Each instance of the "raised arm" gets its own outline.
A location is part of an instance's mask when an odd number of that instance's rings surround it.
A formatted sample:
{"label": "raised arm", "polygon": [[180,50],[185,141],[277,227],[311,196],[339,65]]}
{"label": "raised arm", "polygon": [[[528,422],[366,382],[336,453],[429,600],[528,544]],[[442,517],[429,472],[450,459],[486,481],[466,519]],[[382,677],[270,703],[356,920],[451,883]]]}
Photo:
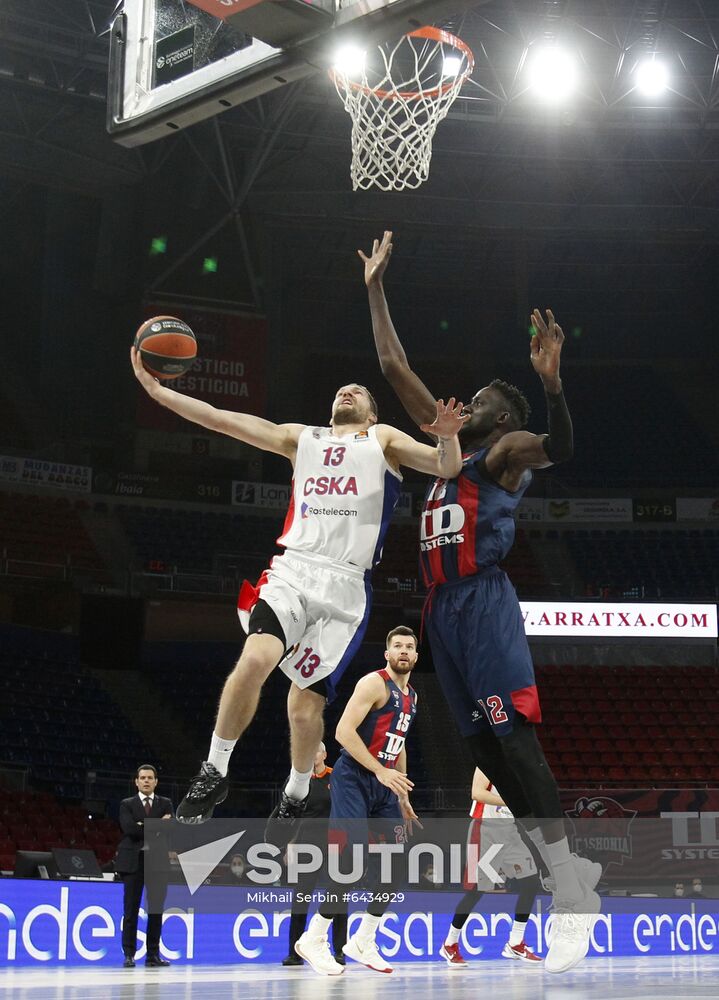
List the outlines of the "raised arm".
{"label": "raised arm", "polygon": [[383,278],[392,250],[392,231],[385,231],[382,241],[375,240],[370,258],[358,249],[358,253],[364,264],[364,275],[368,293],[375,344],[382,373],[389,382],[411,418],[419,426],[432,422],[435,412],[435,398],[410,367],[404,350],[393,325],[383,287]]}
{"label": "raised arm", "polygon": [[380,707],[386,699],[385,683],[377,673],[372,673],[360,679],[337,725],[336,739],[359,764],[377,777],[380,782],[399,796],[407,796],[414,785],[403,772],[384,767],[369,751],[357,732],[358,728],[372,709]]}
{"label": "raised arm", "polygon": [[431,424],[425,423],[421,425],[421,429],[438,440],[434,448],[417,441],[408,435],[388,425],[378,425],[377,430],[378,439],[382,445],[388,462],[395,467],[405,466],[427,474],[445,479],[452,479],[459,475],[462,467],[462,456],[457,434],[467,418],[460,415],[464,404],[458,403],[453,398],[446,404],[440,399],[435,405],[435,419]]}
{"label": "raised arm", "polygon": [[300,424],[276,424],[257,416],[218,409],[207,403],[182,394],[164,386],[144,369],[138,351],[131,347],[131,361],[135,376],[152,399],[186,419],[210,430],[230,436],[263,450],[282,455],[294,463],[299,435],[304,427]]}
{"label": "raised arm", "polygon": [[530,360],[544,387],[547,410],[548,433],[536,435],[526,431],[511,432],[505,435],[491,448],[486,460],[487,472],[500,482],[506,477],[515,482],[529,468],[542,468],[571,459],[573,452],[573,431],[571,419],[563,393],[560,371],[560,359],[564,335],[551,310],[547,310],[546,323],[539,310],[535,308],[531,317],[534,333],[531,341]]}

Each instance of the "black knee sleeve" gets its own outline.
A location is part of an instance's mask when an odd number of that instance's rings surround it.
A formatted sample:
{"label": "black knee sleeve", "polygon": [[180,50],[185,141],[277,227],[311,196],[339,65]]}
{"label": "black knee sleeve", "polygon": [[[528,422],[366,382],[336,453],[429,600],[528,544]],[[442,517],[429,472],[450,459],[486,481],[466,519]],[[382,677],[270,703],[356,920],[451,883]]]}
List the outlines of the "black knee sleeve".
{"label": "black knee sleeve", "polygon": [[486,775],[516,818],[525,818],[531,816],[532,810],[519,779],[513,772],[503,752],[501,743],[491,730],[466,737],[475,765]]}
{"label": "black knee sleeve", "polygon": [[534,725],[518,718],[511,734],[498,737],[508,767],[520,783],[533,815],[539,819],[554,819],[563,817],[557,784],[538,741]]}

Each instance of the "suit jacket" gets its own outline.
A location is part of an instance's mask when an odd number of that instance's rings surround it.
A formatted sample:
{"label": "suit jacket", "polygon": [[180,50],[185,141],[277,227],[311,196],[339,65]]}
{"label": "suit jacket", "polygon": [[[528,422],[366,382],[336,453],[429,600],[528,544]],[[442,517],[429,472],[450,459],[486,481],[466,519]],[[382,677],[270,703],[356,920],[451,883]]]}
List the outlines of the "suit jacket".
{"label": "suit jacket", "polygon": [[[174,810],[171,799],[155,794],[150,815],[146,816],[143,803],[138,793],[120,802],[119,823],[124,836],[118,846],[115,857],[115,866],[117,871],[124,874],[138,871],[139,854],[144,845],[145,837],[144,823],[147,818],[160,819],[168,813],[174,816]],[[168,848],[167,837],[162,835],[164,831],[156,834],[148,845],[150,849],[167,852]]]}

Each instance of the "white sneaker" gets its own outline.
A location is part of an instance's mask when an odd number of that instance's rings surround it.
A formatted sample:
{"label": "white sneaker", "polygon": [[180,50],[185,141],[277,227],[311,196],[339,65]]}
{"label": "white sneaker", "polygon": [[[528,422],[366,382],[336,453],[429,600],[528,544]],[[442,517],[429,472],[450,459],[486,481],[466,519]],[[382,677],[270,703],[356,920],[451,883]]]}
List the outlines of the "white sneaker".
{"label": "white sneaker", "polygon": [[[576,873],[581,883],[591,890],[595,889],[601,877],[603,870],[602,865],[597,862],[592,862],[590,859],[581,857],[576,854],[571,854],[572,859]],[[555,880],[552,876],[548,876],[541,881],[545,891],[553,894],[556,890],[556,885]]]}
{"label": "white sneaker", "polygon": [[380,954],[374,939],[363,942],[359,941],[356,935],[352,935],[343,947],[343,953],[348,957],[375,971],[383,973],[393,973],[393,968]]}
{"label": "white sneaker", "polygon": [[327,935],[311,935],[305,931],[295,944],[295,952],[311,966],[314,971],[322,975],[333,976],[342,974],[345,970],[344,966],[335,961],[330,951]]}
{"label": "white sneaker", "polygon": [[557,900],[554,905],[554,916],[548,952],[544,964],[548,972],[559,973],[567,971],[583,960],[588,953],[591,931],[601,906],[600,898],[594,891],[588,889],[580,901],[565,901]]}

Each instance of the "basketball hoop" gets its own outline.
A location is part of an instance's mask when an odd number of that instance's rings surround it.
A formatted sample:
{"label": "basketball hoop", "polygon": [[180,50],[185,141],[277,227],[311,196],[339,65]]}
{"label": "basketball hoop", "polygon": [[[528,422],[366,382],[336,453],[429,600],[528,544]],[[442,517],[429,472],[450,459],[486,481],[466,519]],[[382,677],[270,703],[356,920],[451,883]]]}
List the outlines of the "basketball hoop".
{"label": "basketball hoop", "polygon": [[330,76],[352,120],[352,152],[351,175],[354,190],[377,187],[384,191],[416,188],[428,178],[432,149],[432,141],[438,124],[445,118],[463,83],[475,67],[472,50],[459,38],[441,29],[426,26],[406,34],[394,46],[383,45],[372,55],[373,65],[364,57],[354,69],[337,65],[330,70]]}

